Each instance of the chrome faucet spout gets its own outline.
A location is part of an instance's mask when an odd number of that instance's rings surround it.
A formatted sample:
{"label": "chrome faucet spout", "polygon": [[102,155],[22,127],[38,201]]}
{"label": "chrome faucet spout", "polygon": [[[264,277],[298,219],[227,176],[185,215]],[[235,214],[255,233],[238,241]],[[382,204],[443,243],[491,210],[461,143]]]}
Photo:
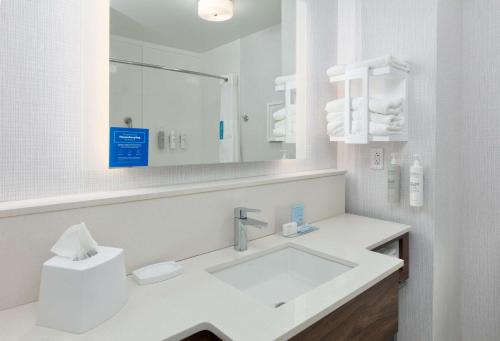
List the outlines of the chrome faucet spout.
{"label": "chrome faucet spout", "polygon": [[257,228],[262,229],[265,227],[267,227],[268,223],[266,222],[255,219],[249,218],[245,218],[247,219],[241,219],[241,223],[247,226],[252,226]]}
{"label": "chrome faucet spout", "polygon": [[234,209],[234,246],[235,250],[240,251],[246,251],[248,247],[247,226],[252,226],[261,229],[267,226],[268,223],[247,217],[247,212],[260,212],[260,210],[254,209],[250,209],[242,207],[239,207]]}

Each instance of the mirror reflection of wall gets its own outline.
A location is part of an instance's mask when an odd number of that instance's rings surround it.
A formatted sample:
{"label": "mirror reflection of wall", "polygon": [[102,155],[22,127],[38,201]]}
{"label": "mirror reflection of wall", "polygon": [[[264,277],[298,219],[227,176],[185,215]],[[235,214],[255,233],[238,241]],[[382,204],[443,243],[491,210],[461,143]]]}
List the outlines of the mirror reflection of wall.
{"label": "mirror reflection of wall", "polygon": [[228,8],[219,13],[203,6],[214,1],[180,0],[111,0],[110,76],[110,127],[149,128],[149,166],[156,166],[295,159],[296,37],[296,0],[225,0],[215,1]]}

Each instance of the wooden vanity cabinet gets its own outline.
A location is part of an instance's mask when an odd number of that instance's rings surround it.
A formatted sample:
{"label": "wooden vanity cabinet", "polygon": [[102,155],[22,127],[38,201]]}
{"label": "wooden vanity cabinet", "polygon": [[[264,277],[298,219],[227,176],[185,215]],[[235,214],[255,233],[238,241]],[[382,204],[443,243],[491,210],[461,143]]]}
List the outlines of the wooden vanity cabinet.
{"label": "wooden vanity cabinet", "polygon": [[294,341],[359,341],[389,341],[397,334],[398,328],[398,303],[399,273],[396,272],[364,292],[330,314],[290,339]]}

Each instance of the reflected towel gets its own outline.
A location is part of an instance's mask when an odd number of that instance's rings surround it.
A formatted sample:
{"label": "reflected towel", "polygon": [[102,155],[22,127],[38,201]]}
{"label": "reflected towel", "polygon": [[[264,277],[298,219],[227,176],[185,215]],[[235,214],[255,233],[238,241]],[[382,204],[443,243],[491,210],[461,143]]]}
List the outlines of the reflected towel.
{"label": "reflected towel", "polygon": [[277,137],[284,137],[286,134],[285,127],[281,127],[279,128],[273,129],[273,135]]}
{"label": "reflected towel", "polygon": [[276,121],[274,124],[274,125],[273,129],[282,128],[286,127],[286,121],[284,120],[280,121]]}
{"label": "reflected towel", "polygon": [[281,121],[285,119],[286,119],[286,112],[285,108],[282,109],[277,111],[273,113],[273,119],[276,121]]}

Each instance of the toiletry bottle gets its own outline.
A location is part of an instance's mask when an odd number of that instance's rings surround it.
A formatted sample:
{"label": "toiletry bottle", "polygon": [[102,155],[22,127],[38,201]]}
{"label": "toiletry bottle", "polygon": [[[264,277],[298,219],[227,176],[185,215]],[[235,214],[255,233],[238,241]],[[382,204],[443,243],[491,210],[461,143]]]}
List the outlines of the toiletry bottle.
{"label": "toiletry bottle", "polygon": [[414,155],[415,160],[413,164],[410,168],[410,207],[423,207],[423,168],[420,162],[418,155]]}
{"label": "toiletry bottle", "polygon": [[389,203],[394,204],[398,204],[400,201],[401,171],[401,167],[398,162],[396,158],[396,153],[391,154],[392,158],[390,164],[388,168],[388,199]]}
{"label": "toiletry bottle", "polygon": [[176,149],[176,143],[177,137],[176,132],[175,130],[171,130],[169,138],[169,143],[171,151]]}

